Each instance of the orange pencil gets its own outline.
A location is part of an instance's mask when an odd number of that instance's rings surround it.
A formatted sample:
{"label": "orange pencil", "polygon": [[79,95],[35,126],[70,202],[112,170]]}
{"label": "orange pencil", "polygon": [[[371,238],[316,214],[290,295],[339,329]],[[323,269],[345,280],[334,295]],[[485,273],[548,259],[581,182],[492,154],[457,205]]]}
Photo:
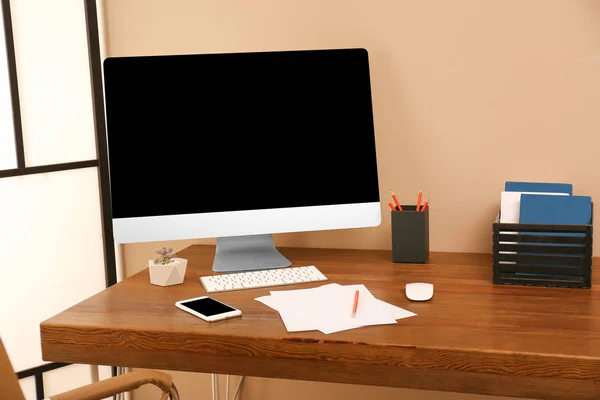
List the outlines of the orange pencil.
{"label": "orange pencil", "polygon": [[422,190],[420,190],[418,196],[416,207],[416,211],[420,211],[420,209],[422,198]]}
{"label": "orange pencil", "polygon": [[352,313],[352,317],[353,319],[356,315],[357,308],[358,304],[359,292],[360,291],[356,290],[354,300],[353,310]]}
{"label": "orange pencil", "polygon": [[421,211],[425,211],[428,206],[429,202],[429,198],[424,204],[421,210]]}
{"label": "orange pencil", "polygon": [[402,211],[402,208],[398,199],[396,195],[393,191],[390,190],[393,199],[395,203],[398,210],[401,211]]}
{"label": "orange pencil", "polygon": [[391,210],[395,210],[395,208],[391,201],[389,202],[388,203],[388,204],[391,209]]}

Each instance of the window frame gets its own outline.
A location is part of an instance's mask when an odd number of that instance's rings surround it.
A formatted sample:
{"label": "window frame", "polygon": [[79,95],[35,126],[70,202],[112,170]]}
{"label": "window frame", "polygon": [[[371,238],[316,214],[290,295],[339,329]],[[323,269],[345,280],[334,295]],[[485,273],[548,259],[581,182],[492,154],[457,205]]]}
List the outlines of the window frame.
{"label": "window frame", "polygon": [[[28,167],[26,164],[23,137],[20,99],[19,98],[14,37],[10,6],[10,0],[1,0],[9,77],[9,85],[11,94],[17,168],[0,170],[0,179],[28,175],[54,172],[93,167],[97,167],[99,187],[103,248],[105,263],[105,276],[106,288],[117,283],[117,273],[115,247],[113,236],[112,211],[110,205],[110,185],[107,153],[106,132],[103,86],[98,20],[96,0],[83,0],[85,12],[88,54],[96,148],[96,159]],[[52,362],[17,372],[17,378],[22,379],[35,376],[36,396],[40,399],[44,398],[43,373],[66,366],[71,364]],[[112,375],[116,376],[116,367],[112,366]]]}

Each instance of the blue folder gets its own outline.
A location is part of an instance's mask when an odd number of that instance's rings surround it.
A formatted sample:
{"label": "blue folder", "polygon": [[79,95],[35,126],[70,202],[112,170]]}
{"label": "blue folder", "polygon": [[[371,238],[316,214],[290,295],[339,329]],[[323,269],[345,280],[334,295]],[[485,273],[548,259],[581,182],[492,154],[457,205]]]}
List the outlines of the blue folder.
{"label": "blue folder", "polygon": [[522,194],[520,204],[520,218],[519,222],[523,224],[591,224],[592,201],[590,196],[559,196],[535,194]]}
{"label": "blue folder", "polygon": [[554,183],[532,182],[523,182],[505,181],[505,191],[518,192],[532,192],[555,193],[567,193],[571,196],[573,193],[573,185],[565,183]]}
{"label": "blue folder", "polygon": [[[523,224],[591,224],[592,212],[592,201],[590,196],[560,196],[536,194],[522,194],[520,205],[520,218],[519,222]],[[585,236],[585,233],[537,232],[521,232],[521,234],[535,234],[547,236]],[[585,245],[565,244],[529,243],[541,246],[547,245],[558,246],[578,246],[582,247]],[[532,253],[518,252],[518,254],[530,254]],[[530,264],[527,262],[520,262],[520,264]],[[568,256],[570,254],[555,254]],[[526,273],[520,273],[520,275],[529,275]],[[553,265],[553,263],[544,263],[546,264]]]}

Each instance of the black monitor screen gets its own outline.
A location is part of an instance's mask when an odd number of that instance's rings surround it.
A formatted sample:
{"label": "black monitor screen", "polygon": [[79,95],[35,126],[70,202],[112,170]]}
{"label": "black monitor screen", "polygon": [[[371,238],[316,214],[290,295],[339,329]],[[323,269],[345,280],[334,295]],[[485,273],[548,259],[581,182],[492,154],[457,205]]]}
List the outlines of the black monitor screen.
{"label": "black monitor screen", "polygon": [[376,202],[379,198],[368,53],[363,49],[339,49],[219,54],[122,57],[105,59],[104,66],[106,113],[113,218],[118,218]]}

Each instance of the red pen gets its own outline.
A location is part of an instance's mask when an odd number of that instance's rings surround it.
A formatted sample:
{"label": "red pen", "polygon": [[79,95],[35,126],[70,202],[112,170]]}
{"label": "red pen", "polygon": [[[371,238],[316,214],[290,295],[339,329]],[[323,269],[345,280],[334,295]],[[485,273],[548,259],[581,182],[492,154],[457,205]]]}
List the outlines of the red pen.
{"label": "red pen", "polygon": [[416,211],[420,211],[420,209],[422,198],[422,190],[420,190],[418,196],[416,207]]}
{"label": "red pen", "polygon": [[429,202],[429,198],[424,204],[421,210],[421,211],[425,211],[428,206]]}

